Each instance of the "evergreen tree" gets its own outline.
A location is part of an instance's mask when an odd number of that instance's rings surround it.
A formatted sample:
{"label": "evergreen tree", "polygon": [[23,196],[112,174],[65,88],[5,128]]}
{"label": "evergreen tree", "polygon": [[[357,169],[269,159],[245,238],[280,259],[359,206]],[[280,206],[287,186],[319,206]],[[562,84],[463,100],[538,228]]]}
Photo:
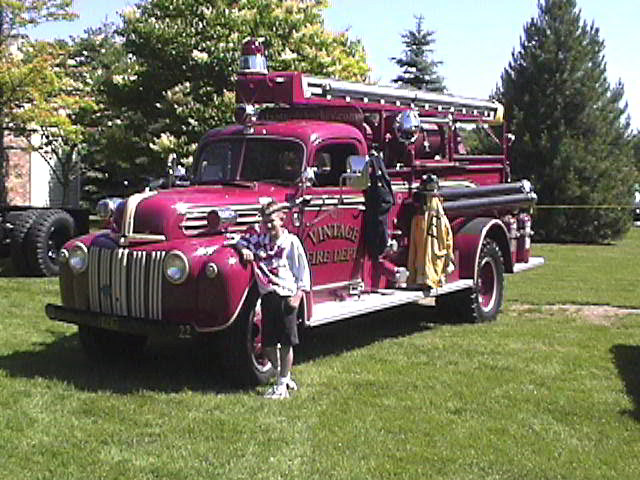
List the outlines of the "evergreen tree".
{"label": "evergreen tree", "polygon": [[631,219],[627,208],[601,208],[605,206],[629,205],[629,194],[634,177],[627,106],[622,104],[625,89],[620,81],[612,88],[607,80],[604,56],[604,44],[595,25],[583,22],[575,0],[546,0],[538,2],[538,14],[525,25],[519,51],[512,54],[512,59],[502,75],[501,95],[516,138],[513,148],[512,172],[516,178],[529,178],[534,185],[541,205],[571,205],[579,208],[538,209],[536,216],[537,239],[548,241],[605,242],[619,237],[629,229]]}
{"label": "evergreen tree", "polygon": [[640,130],[637,130],[634,134],[632,140],[633,155],[636,168],[638,174],[640,174]]}
{"label": "evergreen tree", "polygon": [[434,51],[432,45],[436,42],[433,38],[435,32],[423,29],[424,16],[416,16],[416,30],[408,30],[401,36],[405,47],[402,56],[389,59],[400,67],[403,73],[394,78],[392,82],[422,90],[438,92],[442,92],[446,90],[443,77],[437,73],[438,67],[443,63],[432,59]]}

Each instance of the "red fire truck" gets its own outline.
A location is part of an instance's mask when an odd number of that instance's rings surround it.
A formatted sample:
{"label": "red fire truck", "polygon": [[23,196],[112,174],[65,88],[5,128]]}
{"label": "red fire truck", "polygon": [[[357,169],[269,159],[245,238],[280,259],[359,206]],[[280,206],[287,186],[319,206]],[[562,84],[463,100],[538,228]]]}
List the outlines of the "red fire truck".
{"label": "red fire truck", "polygon": [[[543,259],[530,256],[531,210],[537,198],[529,182],[511,180],[509,156],[510,137],[502,117],[502,106],[497,102],[312,77],[298,72],[268,72],[261,46],[253,41],[245,45],[237,85],[237,124],[212,130],[203,136],[194,159],[188,186],[141,192],[119,202],[107,201],[101,205],[110,217],[110,229],[70,240],[60,252],[62,305],[45,306],[50,319],[79,325],[80,342],[88,355],[99,358],[142,350],[149,335],[168,335],[187,338],[209,334],[226,370],[241,384],[265,383],[274,371],[262,354],[260,303],[251,265],[241,263],[233,243],[242,232],[259,221],[260,206],[273,200],[287,206],[286,228],[301,238],[311,267],[312,289],[303,299],[299,313],[300,328],[313,327],[434,297],[435,307],[454,321],[477,322],[495,320],[503,302],[504,276],[542,265]],[[425,266],[416,261],[416,219],[428,215],[421,201],[438,197],[443,229],[435,233],[453,238],[434,284],[412,270]],[[476,155],[464,152],[460,134],[468,127],[495,128],[501,126],[500,155]],[[388,208],[374,212],[370,197],[385,184],[378,181],[386,175]],[[423,259],[441,244],[428,240],[417,246]]]}

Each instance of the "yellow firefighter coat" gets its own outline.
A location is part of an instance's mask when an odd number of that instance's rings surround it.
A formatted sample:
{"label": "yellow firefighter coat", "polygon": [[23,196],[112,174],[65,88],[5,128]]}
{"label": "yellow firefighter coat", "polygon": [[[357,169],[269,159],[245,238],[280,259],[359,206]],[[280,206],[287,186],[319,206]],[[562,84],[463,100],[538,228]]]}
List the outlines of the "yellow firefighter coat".
{"label": "yellow firefighter coat", "polygon": [[425,284],[433,288],[443,286],[446,280],[446,273],[450,273],[453,269],[453,234],[448,220],[444,213],[440,198],[434,195],[430,195],[427,200],[427,207],[425,213],[415,215],[412,220],[409,248],[408,268],[409,272],[408,284]]}

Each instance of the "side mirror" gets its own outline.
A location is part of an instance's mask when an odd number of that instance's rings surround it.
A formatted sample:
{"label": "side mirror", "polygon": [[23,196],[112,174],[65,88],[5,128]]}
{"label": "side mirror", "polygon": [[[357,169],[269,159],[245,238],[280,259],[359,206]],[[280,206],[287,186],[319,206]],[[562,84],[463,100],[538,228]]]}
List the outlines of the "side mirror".
{"label": "side mirror", "polygon": [[340,185],[348,186],[355,189],[363,190],[369,187],[370,182],[369,173],[369,156],[362,156],[352,155],[347,158],[347,172],[341,175],[340,180]]}
{"label": "side mirror", "polygon": [[300,182],[304,185],[314,185],[316,181],[315,173],[316,171],[316,167],[306,167],[302,172],[300,178]]}

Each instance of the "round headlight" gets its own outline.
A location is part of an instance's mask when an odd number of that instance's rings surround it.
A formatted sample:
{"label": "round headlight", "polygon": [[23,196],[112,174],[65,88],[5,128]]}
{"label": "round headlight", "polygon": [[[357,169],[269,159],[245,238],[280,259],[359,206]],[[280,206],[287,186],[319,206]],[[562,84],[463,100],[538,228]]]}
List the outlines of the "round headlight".
{"label": "round headlight", "polygon": [[122,200],[122,199],[114,197],[106,198],[101,200],[97,203],[96,210],[98,217],[104,220],[111,217],[115,211],[118,205]]}
{"label": "round headlight", "polygon": [[189,263],[187,258],[181,251],[170,251],[165,257],[163,264],[163,272],[168,281],[174,284],[180,284],[185,281],[189,273]]}
{"label": "round headlight", "polygon": [[69,266],[76,275],[85,271],[88,265],[88,252],[87,247],[83,244],[78,242],[71,248],[68,254],[68,262]]}

